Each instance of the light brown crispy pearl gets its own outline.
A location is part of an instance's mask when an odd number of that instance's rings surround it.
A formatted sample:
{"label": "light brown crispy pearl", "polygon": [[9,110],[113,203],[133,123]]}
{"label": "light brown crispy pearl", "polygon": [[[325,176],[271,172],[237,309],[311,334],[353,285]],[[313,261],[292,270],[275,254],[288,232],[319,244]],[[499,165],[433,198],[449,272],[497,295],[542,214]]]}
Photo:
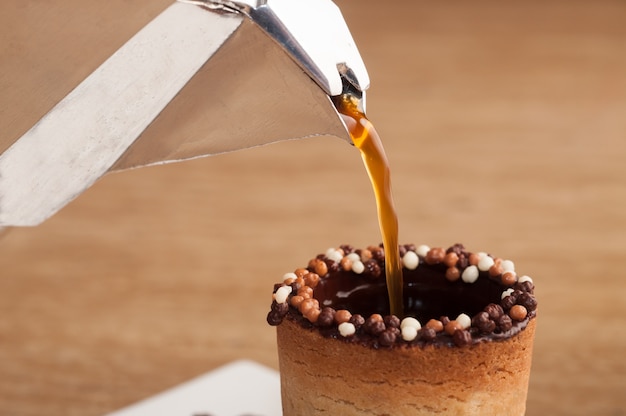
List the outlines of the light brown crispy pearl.
{"label": "light brown crispy pearl", "polygon": [[389,349],[376,349],[323,337],[318,331],[305,329],[290,319],[285,319],[277,328],[283,416],[330,415],[354,416],[369,415],[499,415],[524,415],[525,409],[536,319],[531,320],[524,331],[503,341],[484,342],[466,347],[404,347]]}

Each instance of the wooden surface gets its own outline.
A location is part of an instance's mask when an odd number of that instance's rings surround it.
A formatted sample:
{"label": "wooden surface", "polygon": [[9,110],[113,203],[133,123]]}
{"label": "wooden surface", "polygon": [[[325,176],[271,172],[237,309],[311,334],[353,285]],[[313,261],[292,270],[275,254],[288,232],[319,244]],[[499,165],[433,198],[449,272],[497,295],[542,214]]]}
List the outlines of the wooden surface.
{"label": "wooden surface", "polygon": [[[617,1],[478,2],[339,1],[373,80],[368,98],[368,113],[382,136],[390,159],[402,241],[444,246],[461,241],[473,250],[485,250],[516,261],[517,269],[535,278],[540,309],[528,403],[528,415],[626,415],[626,281],[623,270],[626,244],[626,3]],[[100,415],[156,393],[230,361],[245,357],[276,368],[274,329],[264,324],[272,286],[286,272],[305,264],[311,255],[342,243],[365,245],[380,241],[371,189],[356,149],[331,138],[284,143],[180,164],[141,169],[107,176],[54,217],[37,228],[11,229],[0,238],[0,415]],[[58,67],[78,78],[95,63],[72,66],[44,52],[40,62],[20,75],[21,84],[3,84],[2,107],[8,99],[36,120],[55,97],[28,102],[22,95],[52,81],[57,93],[70,85]],[[130,2],[122,2],[128,10],[85,15],[97,22],[85,36],[97,37],[98,30],[115,20],[121,39],[169,3],[161,0],[138,12]],[[99,55],[115,49],[117,38],[92,50]],[[31,44],[46,51],[34,33]],[[32,8],[36,2],[14,2]]]}

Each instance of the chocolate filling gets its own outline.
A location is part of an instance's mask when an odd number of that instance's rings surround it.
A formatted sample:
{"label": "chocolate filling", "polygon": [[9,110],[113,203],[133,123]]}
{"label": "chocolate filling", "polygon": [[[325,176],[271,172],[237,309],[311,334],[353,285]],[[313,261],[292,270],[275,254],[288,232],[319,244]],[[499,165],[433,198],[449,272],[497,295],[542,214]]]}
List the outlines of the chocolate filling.
{"label": "chocolate filling", "polygon": [[[501,293],[505,288],[498,282],[485,276],[472,283],[465,283],[460,280],[451,282],[444,278],[445,267],[441,265],[430,266],[423,264],[415,270],[403,269],[405,315],[414,317],[424,323],[433,318],[437,319],[442,316],[457,317],[461,312],[472,316],[481,311],[487,304],[500,302]],[[314,297],[319,301],[321,306],[329,306],[336,310],[345,309],[352,313],[368,316],[375,312],[384,316],[389,314],[389,303],[384,274],[374,281],[366,281],[362,276],[349,272],[340,271],[320,281],[314,292]]]}

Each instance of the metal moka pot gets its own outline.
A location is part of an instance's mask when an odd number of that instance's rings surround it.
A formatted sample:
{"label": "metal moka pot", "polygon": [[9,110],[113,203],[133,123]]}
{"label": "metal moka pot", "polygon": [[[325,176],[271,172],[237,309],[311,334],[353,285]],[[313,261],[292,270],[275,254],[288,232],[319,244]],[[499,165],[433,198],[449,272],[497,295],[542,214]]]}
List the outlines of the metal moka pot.
{"label": "metal moka pot", "polygon": [[273,0],[259,1],[185,0],[174,3],[143,28],[66,96],[26,132],[0,132],[0,226],[35,226],[55,213],[108,172],[217,154],[284,140],[316,136],[335,136],[350,142],[350,136],[330,97],[346,93],[358,96],[364,112],[365,92],[369,85],[367,72],[339,9],[329,0]]}

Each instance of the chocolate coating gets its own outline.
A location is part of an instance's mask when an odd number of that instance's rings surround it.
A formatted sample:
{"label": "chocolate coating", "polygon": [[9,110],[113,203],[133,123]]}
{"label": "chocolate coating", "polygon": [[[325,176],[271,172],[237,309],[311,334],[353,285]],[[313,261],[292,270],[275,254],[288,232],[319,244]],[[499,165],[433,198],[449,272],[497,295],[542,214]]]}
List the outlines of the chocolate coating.
{"label": "chocolate coating", "polygon": [[[366,344],[374,348],[397,348],[430,345],[464,346],[474,343],[510,338],[523,330],[536,313],[537,302],[533,294],[534,285],[530,283],[507,285],[502,281],[501,276],[486,271],[480,272],[477,280],[471,284],[459,279],[451,281],[445,275],[450,266],[444,263],[444,253],[452,253],[460,259],[468,258],[474,254],[466,252],[463,246],[458,244],[445,251],[437,249],[439,261],[435,262],[420,258],[420,265],[412,271],[403,267],[403,298],[405,315],[414,317],[423,324],[434,318],[446,323],[463,313],[473,317],[471,327],[456,336],[454,331],[442,332],[419,330],[416,340],[404,342],[398,334],[388,330],[399,326],[400,318],[389,315],[389,302],[384,270],[384,260],[373,258],[367,261],[372,264],[376,263],[378,267],[370,266],[362,275],[339,267],[329,267],[329,272],[321,277],[313,290],[313,298],[318,300],[321,310],[347,310],[354,316],[359,315],[366,318],[362,325],[356,325],[357,332],[349,337],[341,337],[335,325],[329,325],[325,316],[319,324],[313,324],[300,313],[296,307],[291,306],[285,318],[298,322],[303,327],[318,331],[324,336],[340,339],[346,342]],[[522,305],[529,313],[521,320],[518,314],[513,320],[508,313],[513,305]],[[367,318],[374,314],[384,315],[385,321],[372,322]],[[515,289],[512,295],[502,298],[502,292],[511,287]],[[279,324],[272,320],[271,325]]]}

